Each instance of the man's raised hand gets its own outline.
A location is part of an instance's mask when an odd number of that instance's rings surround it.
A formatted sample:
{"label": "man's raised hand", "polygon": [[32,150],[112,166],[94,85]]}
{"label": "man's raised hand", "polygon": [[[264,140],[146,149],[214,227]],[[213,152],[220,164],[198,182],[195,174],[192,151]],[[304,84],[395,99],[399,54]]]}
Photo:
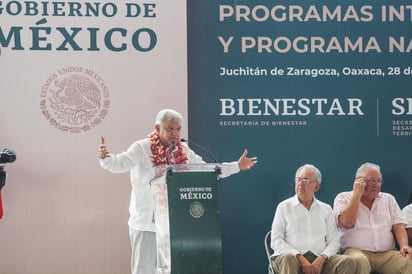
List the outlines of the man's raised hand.
{"label": "man's raised hand", "polygon": [[99,147],[99,151],[98,156],[100,159],[104,159],[104,158],[108,157],[109,153],[107,150],[105,143],[105,140],[103,136],[101,136],[101,143]]}

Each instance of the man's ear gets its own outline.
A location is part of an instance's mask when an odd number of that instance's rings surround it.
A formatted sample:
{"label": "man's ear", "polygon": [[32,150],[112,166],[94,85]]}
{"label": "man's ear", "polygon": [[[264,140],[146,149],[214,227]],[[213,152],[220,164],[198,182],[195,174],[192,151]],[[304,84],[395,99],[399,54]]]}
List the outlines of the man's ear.
{"label": "man's ear", "polygon": [[321,184],[317,183],[315,187],[314,192],[317,192],[320,188]]}
{"label": "man's ear", "polygon": [[160,132],[160,125],[158,124],[155,125],[155,130],[158,135]]}

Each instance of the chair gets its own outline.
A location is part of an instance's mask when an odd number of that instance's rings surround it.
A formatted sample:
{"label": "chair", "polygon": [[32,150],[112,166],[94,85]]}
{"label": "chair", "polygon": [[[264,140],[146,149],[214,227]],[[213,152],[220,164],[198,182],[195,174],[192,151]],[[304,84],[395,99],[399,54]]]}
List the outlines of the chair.
{"label": "chair", "polygon": [[275,274],[275,273],[272,267],[271,260],[271,256],[273,253],[274,252],[272,248],[271,247],[271,231],[269,230],[266,234],[265,236],[264,243],[267,256],[268,260],[268,274]]}

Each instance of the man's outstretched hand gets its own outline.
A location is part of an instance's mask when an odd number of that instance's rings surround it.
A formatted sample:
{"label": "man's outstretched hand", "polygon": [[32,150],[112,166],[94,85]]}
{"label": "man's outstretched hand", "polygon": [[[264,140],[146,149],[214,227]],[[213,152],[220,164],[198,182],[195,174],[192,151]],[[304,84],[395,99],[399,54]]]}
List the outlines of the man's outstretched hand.
{"label": "man's outstretched hand", "polygon": [[257,157],[248,158],[247,156],[248,152],[246,148],[243,153],[239,159],[238,161],[239,169],[242,170],[247,170],[253,168],[254,166],[257,162]]}

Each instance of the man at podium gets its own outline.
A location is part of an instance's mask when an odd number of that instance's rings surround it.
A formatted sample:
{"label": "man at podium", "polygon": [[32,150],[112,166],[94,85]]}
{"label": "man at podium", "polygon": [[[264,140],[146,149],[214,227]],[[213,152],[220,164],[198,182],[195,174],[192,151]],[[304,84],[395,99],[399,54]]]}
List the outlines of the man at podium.
{"label": "man at podium", "polygon": [[[154,214],[154,204],[149,182],[156,177],[155,168],[160,166],[180,164],[191,164],[204,163],[201,157],[196,154],[190,149],[186,143],[181,142],[180,135],[183,118],[179,113],[171,109],[163,109],[157,114],[155,122],[154,131],[149,134],[148,137],[134,142],[126,151],[115,155],[108,152],[103,135],[101,138],[101,143],[99,149],[99,158],[101,167],[114,173],[121,173],[130,172],[130,176],[132,188],[129,209],[130,217],[128,223],[132,250],[131,259],[131,270],[132,274],[155,274],[157,253],[156,246],[156,230]],[[222,167],[220,177],[226,177],[239,172],[241,170],[247,170],[252,168],[257,162],[257,157],[248,158],[246,148],[238,161],[233,162],[226,164]]]}

